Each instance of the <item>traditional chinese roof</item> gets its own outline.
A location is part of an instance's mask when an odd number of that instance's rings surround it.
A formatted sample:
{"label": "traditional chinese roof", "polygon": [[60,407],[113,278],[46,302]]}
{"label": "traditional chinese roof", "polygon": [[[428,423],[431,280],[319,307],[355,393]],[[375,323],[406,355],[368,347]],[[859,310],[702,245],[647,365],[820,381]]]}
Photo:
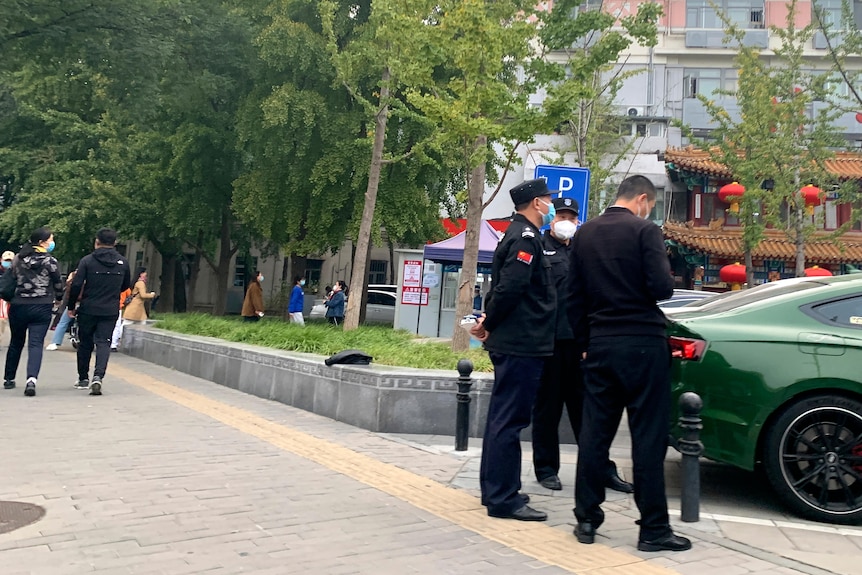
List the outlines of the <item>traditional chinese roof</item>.
{"label": "traditional chinese roof", "polygon": [[[742,241],[742,229],[726,229],[718,230],[690,227],[686,224],[670,222],[666,222],[663,227],[664,237],[693,250],[724,258],[740,260],[743,256]],[[817,232],[805,243],[805,258],[807,264],[857,263],[862,262],[862,233],[850,231],[837,240],[826,239],[824,233]],[[755,259],[794,261],[796,256],[795,244],[782,230],[766,229],[762,240],[752,253]]]}
{"label": "traditional chinese roof", "polygon": [[[722,178],[730,179],[734,176],[723,164],[714,161],[707,150],[691,146],[683,148],[669,147],[665,153],[665,161],[672,164],[678,169],[682,169],[692,172]],[[825,165],[828,171],[838,177],[846,179],[862,179],[862,154],[851,152],[836,152],[833,158],[825,161]]]}

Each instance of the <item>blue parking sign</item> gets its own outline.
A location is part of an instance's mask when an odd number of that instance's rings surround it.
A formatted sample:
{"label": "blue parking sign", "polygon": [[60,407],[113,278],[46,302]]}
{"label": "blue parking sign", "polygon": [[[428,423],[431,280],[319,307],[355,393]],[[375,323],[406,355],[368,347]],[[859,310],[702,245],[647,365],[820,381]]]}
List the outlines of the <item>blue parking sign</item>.
{"label": "blue parking sign", "polygon": [[566,197],[575,199],[578,203],[580,208],[579,219],[583,223],[587,218],[589,193],[590,173],[588,168],[544,165],[537,165],[535,172],[535,178],[544,178],[550,190],[561,192],[554,197]]}

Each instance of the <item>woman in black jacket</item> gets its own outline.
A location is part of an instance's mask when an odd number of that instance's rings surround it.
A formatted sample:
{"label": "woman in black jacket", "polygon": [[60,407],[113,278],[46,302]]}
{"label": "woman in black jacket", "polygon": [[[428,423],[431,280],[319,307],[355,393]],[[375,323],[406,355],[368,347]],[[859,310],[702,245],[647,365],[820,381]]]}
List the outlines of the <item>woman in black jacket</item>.
{"label": "woman in black jacket", "polygon": [[31,233],[30,243],[25,245],[14,259],[11,268],[6,272],[15,274],[16,282],[15,294],[9,305],[9,323],[11,331],[11,339],[6,358],[4,378],[4,389],[15,388],[15,378],[26,338],[28,348],[27,379],[24,394],[33,397],[36,392],[36,384],[41,366],[44,339],[50,325],[54,303],[62,299],[64,286],[57,261],[51,254],[55,244],[51,230],[45,226]]}

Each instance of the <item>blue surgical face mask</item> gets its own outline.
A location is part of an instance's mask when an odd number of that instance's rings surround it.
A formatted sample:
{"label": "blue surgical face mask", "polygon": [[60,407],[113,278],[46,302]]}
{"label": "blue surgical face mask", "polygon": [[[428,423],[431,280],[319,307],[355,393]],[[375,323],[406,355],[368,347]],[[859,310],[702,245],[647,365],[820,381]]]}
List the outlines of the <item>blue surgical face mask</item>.
{"label": "blue surgical face mask", "polygon": [[300,279],[300,286],[305,286],[306,284],[306,280],[302,279],[301,281]]}
{"label": "blue surgical face mask", "polygon": [[543,214],[542,215],[542,227],[547,226],[552,222],[555,217],[556,213],[553,203],[547,203],[540,200],[540,202],[548,207],[548,212]]}
{"label": "blue surgical face mask", "polygon": [[51,240],[48,245],[46,249],[46,251],[50,253],[51,252],[54,250],[55,246],[56,245],[54,240]]}
{"label": "blue surgical face mask", "polygon": [[7,269],[11,268],[11,264],[12,262],[7,260],[3,260],[5,261],[2,261],[2,267],[6,269]]}

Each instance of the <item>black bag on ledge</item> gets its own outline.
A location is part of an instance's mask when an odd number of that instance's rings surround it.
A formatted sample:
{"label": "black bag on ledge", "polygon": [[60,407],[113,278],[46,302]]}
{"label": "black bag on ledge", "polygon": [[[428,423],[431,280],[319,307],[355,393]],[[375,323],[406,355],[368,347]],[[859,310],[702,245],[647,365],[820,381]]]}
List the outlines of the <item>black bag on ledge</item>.
{"label": "black bag on ledge", "polygon": [[373,357],[360,350],[354,349],[339,351],[325,360],[324,363],[328,366],[335,364],[343,364],[366,365],[370,364],[373,359]]}

